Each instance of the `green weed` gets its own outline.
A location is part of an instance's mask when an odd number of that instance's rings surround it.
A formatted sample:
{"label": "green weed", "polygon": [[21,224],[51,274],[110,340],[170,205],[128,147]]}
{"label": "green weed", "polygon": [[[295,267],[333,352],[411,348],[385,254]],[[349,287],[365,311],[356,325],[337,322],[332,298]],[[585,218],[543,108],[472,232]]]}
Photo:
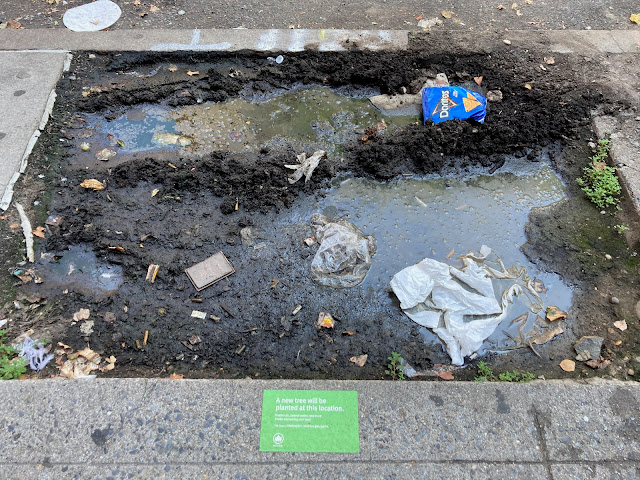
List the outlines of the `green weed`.
{"label": "green weed", "polygon": [[606,162],[609,153],[610,143],[609,139],[602,139],[598,141],[595,153],[591,158],[591,163],[583,169],[584,173],[582,177],[577,179],[577,182],[589,200],[597,206],[603,209],[610,206],[616,206],[619,201],[619,196],[621,192],[621,188],[616,173],[616,169],[607,165]]}
{"label": "green weed", "polygon": [[486,362],[482,361],[479,362],[477,367],[478,371],[478,376],[474,380],[478,382],[493,381],[520,383],[525,383],[535,379],[535,375],[529,372],[518,372],[516,371],[500,373],[496,377],[492,369],[488,366]]}
{"label": "green weed", "polygon": [[630,228],[624,225],[615,225],[613,228],[620,234],[621,234],[625,231],[628,231],[629,229]]}
{"label": "green weed", "polygon": [[0,379],[5,380],[20,378],[26,371],[27,360],[17,357],[18,352],[15,348],[4,344],[4,337],[6,333],[6,330],[0,330]]}
{"label": "green weed", "polygon": [[390,376],[394,380],[399,380],[397,381],[405,380],[405,375],[401,365],[402,361],[402,358],[399,353],[395,352],[391,352],[391,356],[388,357],[389,363],[386,370],[385,369],[385,374]]}

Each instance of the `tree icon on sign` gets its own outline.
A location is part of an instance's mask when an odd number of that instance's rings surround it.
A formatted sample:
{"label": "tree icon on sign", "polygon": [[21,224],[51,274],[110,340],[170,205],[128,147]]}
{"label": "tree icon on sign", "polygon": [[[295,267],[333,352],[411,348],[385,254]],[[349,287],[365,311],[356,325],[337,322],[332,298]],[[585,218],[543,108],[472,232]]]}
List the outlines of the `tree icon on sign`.
{"label": "tree icon on sign", "polygon": [[276,433],[273,437],[273,440],[276,445],[279,445],[283,443],[284,439],[284,435],[280,433]]}

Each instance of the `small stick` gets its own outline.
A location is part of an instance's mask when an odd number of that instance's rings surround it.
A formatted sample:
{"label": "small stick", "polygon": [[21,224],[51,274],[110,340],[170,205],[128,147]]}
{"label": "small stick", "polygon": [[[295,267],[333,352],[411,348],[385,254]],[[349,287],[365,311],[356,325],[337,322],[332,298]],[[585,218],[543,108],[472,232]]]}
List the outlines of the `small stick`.
{"label": "small stick", "polygon": [[25,238],[26,249],[29,262],[33,263],[35,260],[33,245],[33,239],[32,228],[29,220],[23,208],[19,203],[15,203],[15,206],[20,216],[21,220],[21,224]]}
{"label": "small stick", "polygon": [[149,331],[147,330],[146,330],[144,335],[143,344],[143,345],[147,345],[149,335]]}

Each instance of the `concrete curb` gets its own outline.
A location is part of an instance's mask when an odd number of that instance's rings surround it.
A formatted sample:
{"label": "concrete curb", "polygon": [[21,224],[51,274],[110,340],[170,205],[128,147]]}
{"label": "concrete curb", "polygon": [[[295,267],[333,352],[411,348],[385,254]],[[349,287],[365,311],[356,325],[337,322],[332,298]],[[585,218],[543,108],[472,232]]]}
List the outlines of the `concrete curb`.
{"label": "concrete curb", "polygon": [[[615,473],[632,474],[640,465],[640,385],[615,382],[589,386],[563,382],[551,382],[527,384],[438,382],[236,380],[95,379],[70,381],[54,380],[0,382],[0,397],[3,407],[0,417],[0,463],[7,472],[30,472],[41,478],[68,478],[73,471],[81,478],[120,478],[131,473],[138,478],[194,478],[196,474],[216,478],[229,478],[233,475],[281,478],[287,474],[297,478],[427,478],[437,472],[439,478],[595,478],[603,478]],[[260,452],[258,448],[263,389],[357,390],[359,398],[360,454]]]}

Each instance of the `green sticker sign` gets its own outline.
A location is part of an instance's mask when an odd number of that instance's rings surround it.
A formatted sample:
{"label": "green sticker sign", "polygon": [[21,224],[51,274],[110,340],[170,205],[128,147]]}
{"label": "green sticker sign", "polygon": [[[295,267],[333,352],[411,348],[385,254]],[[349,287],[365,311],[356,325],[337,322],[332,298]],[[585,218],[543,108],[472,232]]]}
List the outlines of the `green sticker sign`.
{"label": "green sticker sign", "polygon": [[357,391],[278,390],[263,390],[262,419],[260,437],[260,451],[350,453],[359,453],[359,428]]}

